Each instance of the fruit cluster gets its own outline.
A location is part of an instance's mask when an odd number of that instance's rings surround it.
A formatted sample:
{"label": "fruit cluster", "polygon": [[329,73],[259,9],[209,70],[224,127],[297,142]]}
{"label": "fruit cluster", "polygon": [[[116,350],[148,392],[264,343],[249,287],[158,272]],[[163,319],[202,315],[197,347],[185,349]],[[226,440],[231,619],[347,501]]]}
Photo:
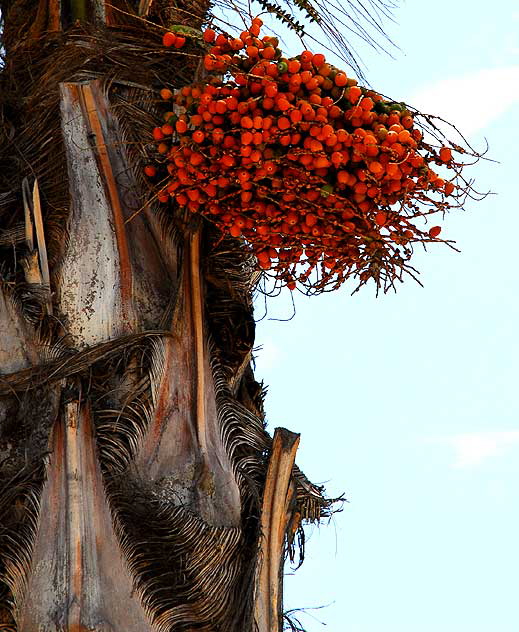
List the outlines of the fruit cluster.
{"label": "fruit cluster", "polygon": [[[158,198],[202,214],[232,236],[243,238],[255,253],[259,266],[293,289],[298,282],[315,292],[337,286],[353,274],[363,283],[372,278],[386,289],[408,269],[413,243],[439,240],[440,227],[418,228],[416,220],[453,205],[446,199],[457,194],[455,165],[450,147],[435,148],[426,143],[409,109],[359,85],[344,72],[327,63],[324,55],[305,51],[293,58],[283,57],[276,37],[260,37],[261,19],[255,17],[250,28],[237,38],[208,29],[201,35],[209,50],[203,59],[207,75],[202,83],[186,86],[175,93],[164,87],[160,97],[170,105],[164,117],[165,123],[153,130],[159,165],[144,168],[147,175],[161,182]],[[453,178],[445,182],[430,166],[442,165],[452,169]],[[179,46],[178,33],[164,35],[165,45]]]}

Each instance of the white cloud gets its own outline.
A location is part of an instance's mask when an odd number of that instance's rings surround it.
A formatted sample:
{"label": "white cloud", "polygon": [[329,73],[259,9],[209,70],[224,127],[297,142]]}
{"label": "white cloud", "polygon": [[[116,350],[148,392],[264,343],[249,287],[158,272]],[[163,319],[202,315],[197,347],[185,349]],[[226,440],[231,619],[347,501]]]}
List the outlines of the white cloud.
{"label": "white cloud", "polygon": [[515,104],[519,102],[519,65],[480,70],[474,73],[457,77],[451,77],[423,87],[410,100],[410,104],[424,112],[437,115],[456,125],[465,136],[469,136],[483,129],[498,118]]}
{"label": "white cloud", "polygon": [[452,446],[455,451],[455,458],[452,466],[456,468],[463,468],[477,466],[492,457],[498,457],[502,455],[510,448],[515,447],[519,447],[519,431],[512,430],[510,431],[487,431],[464,433],[432,439],[430,441],[434,443],[446,444]]}

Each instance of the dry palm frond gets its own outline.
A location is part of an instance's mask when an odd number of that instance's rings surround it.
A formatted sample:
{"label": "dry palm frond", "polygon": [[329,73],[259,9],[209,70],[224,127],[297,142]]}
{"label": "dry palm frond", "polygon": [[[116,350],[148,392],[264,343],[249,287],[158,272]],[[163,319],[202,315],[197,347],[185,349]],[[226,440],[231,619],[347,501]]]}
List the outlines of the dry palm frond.
{"label": "dry palm frond", "polygon": [[38,283],[30,283],[23,281],[18,281],[9,287],[12,299],[23,316],[26,321],[36,328],[43,325],[43,331],[47,330],[50,324],[48,321],[44,323],[46,315],[46,308],[49,292],[48,286]]}
{"label": "dry palm frond", "polygon": [[72,352],[64,359],[60,358],[47,364],[28,368],[14,373],[0,376],[0,395],[10,394],[14,391],[28,390],[57,382],[65,378],[83,372],[95,363],[117,355],[129,348],[140,344],[150,338],[171,335],[166,331],[148,331],[140,333],[127,335],[77,352]]}
{"label": "dry palm frond", "polygon": [[253,494],[258,497],[261,487],[261,482],[265,474],[265,462],[264,455],[270,444],[270,439],[264,428],[264,422],[236,400],[232,395],[216,354],[213,352],[211,361],[215,388],[217,410],[222,440],[233,465],[235,476],[243,492],[247,495]]}
{"label": "dry palm frond", "polygon": [[[148,427],[152,413],[152,404],[151,387],[153,380],[149,374],[149,357],[153,358],[157,339],[151,339],[149,352],[133,353],[126,358],[125,362],[115,366],[113,362],[105,363],[105,368],[99,366],[92,372],[91,387],[91,395],[94,401],[95,411],[97,443],[102,470],[108,475],[115,476],[127,470]],[[132,366],[134,375],[129,375],[129,370]],[[109,408],[106,404],[111,404],[114,408]]]}
{"label": "dry palm frond", "polygon": [[126,470],[143,436],[151,418],[153,377],[150,377],[157,348],[163,348],[164,336],[151,336],[143,343],[122,348],[119,353],[105,356],[91,367],[89,378],[89,393],[92,403],[96,428],[96,436],[101,468],[106,475],[115,476]]}
{"label": "dry palm frond", "polygon": [[324,487],[312,484],[300,469],[295,465],[293,473],[293,477],[296,484],[297,493],[296,495],[298,507],[303,520],[313,523],[318,523],[324,518],[329,517],[332,512],[332,507],[339,499],[328,499],[324,497]]}
{"label": "dry palm frond", "polygon": [[0,231],[0,247],[11,247],[16,245],[25,241],[25,228],[23,224],[19,224],[9,228]]}
{"label": "dry palm frond", "polygon": [[148,497],[140,497],[115,481],[111,482],[111,499],[117,507],[116,518],[123,550],[128,560],[144,603],[158,630],[162,631],[195,629],[207,632],[217,629],[228,632],[246,632],[252,629],[252,623],[247,617],[251,597],[250,568],[256,562],[248,549],[240,528],[210,526],[197,517],[179,507],[164,509],[151,502]]}
{"label": "dry palm frond", "polygon": [[13,596],[13,613],[16,619],[16,613],[19,603],[26,592],[29,573],[31,565],[31,557],[37,525],[39,508],[40,485],[34,487],[24,496],[24,514],[23,521],[17,525],[16,529],[11,536],[6,536],[2,549],[2,555],[5,566],[4,581]]}
{"label": "dry palm frond", "polygon": [[43,483],[43,463],[34,467],[21,469],[11,478],[0,477],[0,610],[3,608],[11,613],[14,622],[17,605],[17,597],[25,592],[38,516],[40,491]]}
{"label": "dry palm frond", "polygon": [[208,230],[207,246],[208,254],[205,260],[204,275],[206,282],[206,308],[210,329],[222,363],[232,382],[233,392],[237,388],[243,373],[250,360],[250,354],[254,343],[255,325],[252,313],[252,293],[257,277],[254,257],[239,241],[231,238],[220,239],[216,230]]}
{"label": "dry palm frond", "polygon": [[[6,208],[7,209],[11,207],[16,204],[18,200],[17,196],[14,191],[10,190],[0,192],[0,209]],[[9,142],[7,141],[8,136],[6,134],[5,142]],[[14,134],[14,129],[13,132]]]}
{"label": "dry palm frond", "polygon": [[104,470],[112,472],[121,472],[126,470],[130,464],[132,455],[136,452],[140,440],[144,433],[150,413],[150,409],[146,402],[136,398],[132,403],[124,406],[120,409],[103,409],[97,413],[97,421],[96,432],[101,462]]}
{"label": "dry palm frond", "polygon": [[208,232],[208,254],[205,267],[205,274],[216,284],[227,289],[235,299],[243,301],[250,306],[252,292],[256,283],[258,275],[255,258],[252,252],[245,247],[240,241],[228,236],[221,236],[215,228]]}

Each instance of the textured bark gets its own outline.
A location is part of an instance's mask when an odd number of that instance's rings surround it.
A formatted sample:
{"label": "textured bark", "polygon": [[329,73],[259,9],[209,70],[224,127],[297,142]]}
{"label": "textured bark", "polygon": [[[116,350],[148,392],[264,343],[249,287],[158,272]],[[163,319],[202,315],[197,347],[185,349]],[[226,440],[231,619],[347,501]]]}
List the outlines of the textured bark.
{"label": "textured bark", "polygon": [[133,581],[121,552],[104,492],[103,480],[96,453],[90,411],[76,400],[65,405],[53,431],[52,454],[41,496],[39,516],[27,587],[18,600],[17,622],[20,630],[27,632],[50,632],[56,630],[79,631],[83,630],[145,632],[153,628],[133,587]]}

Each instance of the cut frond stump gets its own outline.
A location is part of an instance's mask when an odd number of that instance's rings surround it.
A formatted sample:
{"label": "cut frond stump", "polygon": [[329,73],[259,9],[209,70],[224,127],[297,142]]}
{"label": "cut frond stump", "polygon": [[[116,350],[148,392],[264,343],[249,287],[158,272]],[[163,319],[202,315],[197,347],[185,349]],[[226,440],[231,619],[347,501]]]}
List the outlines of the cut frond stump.
{"label": "cut frond stump", "polygon": [[289,521],[294,490],[291,477],[300,436],[283,428],[277,428],[274,435],[265,484],[261,516],[261,528],[255,608],[255,616],[259,632],[278,632],[282,602],[281,588],[282,584],[283,558],[285,536]]}

